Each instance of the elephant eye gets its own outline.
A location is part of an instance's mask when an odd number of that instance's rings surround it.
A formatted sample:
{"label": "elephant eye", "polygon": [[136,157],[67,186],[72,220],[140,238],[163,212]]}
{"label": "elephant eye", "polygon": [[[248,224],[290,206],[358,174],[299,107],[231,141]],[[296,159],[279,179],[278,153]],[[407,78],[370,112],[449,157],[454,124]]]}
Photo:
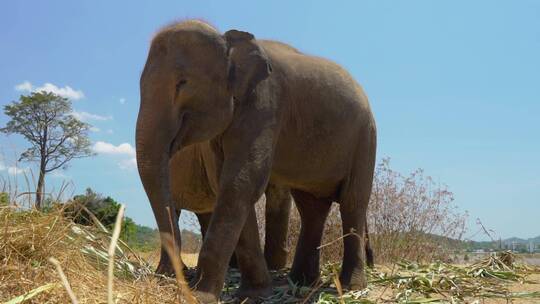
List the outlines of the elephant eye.
{"label": "elephant eye", "polygon": [[181,88],[186,84],[187,84],[187,80],[183,79],[179,81],[178,81],[176,85],[176,92],[178,93]]}

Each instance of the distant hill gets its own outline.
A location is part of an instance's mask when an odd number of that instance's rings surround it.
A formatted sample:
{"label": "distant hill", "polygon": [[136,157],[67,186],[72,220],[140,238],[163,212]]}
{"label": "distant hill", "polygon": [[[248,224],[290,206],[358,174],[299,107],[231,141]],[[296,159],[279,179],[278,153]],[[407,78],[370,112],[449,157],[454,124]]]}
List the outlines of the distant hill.
{"label": "distant hill", "polygon": [[507,250],[511,249],[520,252],[529,252],[529,244],[532,242],[537,252],[540,252],[540,236],[535,237],[533,238],[525,239],[514,237],[498,241],[474,241],[466,240],[468,241],[454,239],[440,236],[435,234],[430,234],[425,237],[432,239],[434,242],[446,247],[461,250],[475,251],[476,250],[483,250],[487,251],[494,250],[501,250],[499,249]]}
{"label": "distant hill", "polygon": [[515,250],[521,252],[529,252],[529,244],[532,243],[535,247],[536,251],[540,251],[540,236],[537,237],[525,239],[514,237],[498,241],[465,241],[465,248],[471,250],[489,250],[510,249]]}
{"label": "distant hill", "polygon": [[540,244],[540,236],[537,236],[537,237],[526,239],[524,239],[516,237],[509,238],[502,241],[504,243],[513,243],[513,242],[521,244],[528,244],[531,242]]}

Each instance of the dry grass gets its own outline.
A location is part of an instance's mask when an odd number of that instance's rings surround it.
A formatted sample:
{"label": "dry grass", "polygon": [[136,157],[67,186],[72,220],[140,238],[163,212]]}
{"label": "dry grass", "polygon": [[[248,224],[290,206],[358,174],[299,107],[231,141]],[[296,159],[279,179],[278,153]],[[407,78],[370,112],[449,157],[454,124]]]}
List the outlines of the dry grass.
{"label": "dry grass", "polygon": [[[108,298],[107,249],[110,242],[110,234],[95,228],[81,227],[65,219],[60,210],[54,210],[48,213],[43,213],[32,210],[26,211],[16,210],[12,207],[0,207],[0,299],[1,303],[26,295],[37,289],[25,303],[72,303],[72,299],[62,284],[57,268],[49,259],[54,257],[62,268],[74,296],[79,303],[106,303]],[[115,303],[178,303],[180,298],[175,280],[155,277],[147,264],[120,242],[114,249],[114,286],[113,299]]]}

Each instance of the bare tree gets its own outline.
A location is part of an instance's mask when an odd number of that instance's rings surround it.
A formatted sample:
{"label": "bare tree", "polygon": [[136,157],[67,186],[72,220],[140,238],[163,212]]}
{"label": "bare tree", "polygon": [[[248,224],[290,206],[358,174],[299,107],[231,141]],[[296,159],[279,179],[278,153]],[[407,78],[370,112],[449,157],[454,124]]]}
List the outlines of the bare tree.
{"label": "bare tree", "polygon": [[14,101],[4,107],[4,113],[11,118],[4,128],[0,128],[0,132],[8,134],[20,134],[32,145],[20,155],[19,161],[26,161],[39,162],[39,176],[36,191],[36,198],[35,202],[36,208],[41,209],[46,174],[60,168],[67,168],[69,162],[74,159],[93,155],[88,137],[88,132],[90,125],[79,120],[72,115],[71,100],[52,93],[44,91],[40,92],[34,92],[27,96],[21,95],[18,102]]}

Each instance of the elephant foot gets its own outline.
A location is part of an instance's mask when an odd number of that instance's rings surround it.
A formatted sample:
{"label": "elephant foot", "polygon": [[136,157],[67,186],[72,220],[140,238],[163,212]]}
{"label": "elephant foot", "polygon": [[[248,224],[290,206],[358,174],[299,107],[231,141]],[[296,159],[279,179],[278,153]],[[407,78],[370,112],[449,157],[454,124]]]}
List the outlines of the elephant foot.
{"label": "elephant foot", "polygon": [[301,286],[311,286],[315,284],[319,279],[319,274],[318,272],[314,273],[297,271],[292,270],[290,274],[289,275],[290,280],[296,284],[297,284]]}
{"label": "elephant foot", "polygon": [[349,276],[347,276],[342,273],[340,276],[340,282],[344,288],[348,289],[349,290],[361,290],[366,288],[367,287],[367,283],[364,272],[358,270],[353,273]]}
{"label": "elephant foot", "polygon": [[287,256],[285,255],[284,257],[276,254],[275,256],[265,256],[266,263],[269,270],[280,270],[286,267]]}
{"label": "elephant foot", "polygon": [[170,263],[160,261],[156,270],[156,274],[157,274],[169,277],[174,277],[175,275],[174,269]]}
{"label": "elephant foot", "polygon": [[268,286],[255,288],[253,287],[243,287],[241,286],[238,290],[235,295],[239,302],[240,303],[258,303],[262,302],[263,298],[267,298],[273,295],[272,287]]}
{"label": "elephant foot", "polygon": [[194,291],[193,294],[196,299],[197,299],[197,303],[204,304],[211,304],[218,303],[218,299],[214,294],[207,292],[198,291]]}
{"label": "elephant foot", "polygon": [[[157,268],[155,272],[156,272],[156,274],[164,276],[173,278],[177,276],[172,265],[168,263],[159,263]],[[191,278],[195,277],[196,269],[194,268],[188,268],[185,264],[182,270],[182,274],[188,282]]]}
{"label": "elephant foot", "polygon": [[197,273],[197,269],[196,268],[192,268],[184,267],[183,273],[184,275],[184,277],[187,282],[191,282],[195,278]]}

